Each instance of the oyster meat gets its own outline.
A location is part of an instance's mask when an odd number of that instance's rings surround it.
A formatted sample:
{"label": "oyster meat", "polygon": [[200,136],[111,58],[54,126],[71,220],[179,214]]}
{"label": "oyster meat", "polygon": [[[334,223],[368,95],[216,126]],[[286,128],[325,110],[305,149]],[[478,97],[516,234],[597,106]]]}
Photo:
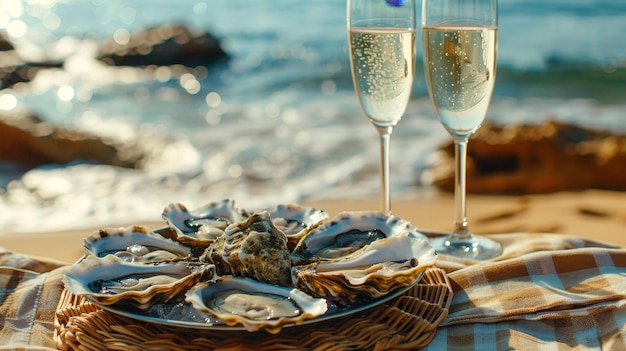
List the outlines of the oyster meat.
{"label": "oyster meat", "polygon": [[191,255],[191,249],[174,241],[157,234],[142,226],[131,226],[119,228],[105,228],[94,232],[89,236],[84,238],[84,247],[87,253],[97,257],[103,257],[110,254],[117,256],[129,262],[148,263],[171,261],[182,259]]}
{"label": "oyster meat", "polygon": [[146,310],[156,303],[163,303],[175,301],[182,299],[186,291],[199,282],[213,278],[215,271],[212,265],[194,265],[180,262],[176,263],[148,264],[136,264],[124,261],[111,254],[102,258],[88,256],[79,263],[68,268],[63,278],[64,286],[72,293],[79,296],[86,296],[103,305],[119,304],[129,304],[141,310]]}
{"label": "oyster meat", "polygon": [[320,298],[313,298],[300,290],[263,283],[247,278],[227,277],[214,284],[201,283],[193,287],[186,295],[185,300],[198,310],[211,314],[230,326],[241,325],[248,331],[253,332],[263,329],[273,334],[278,333],[284,325],[297,323],[325,314],[328,308],[326,299]]}
{"label": "oyster meat", "polygon": [[213,242],[200,257],[200,261],[215,264],[218,275],[231,275],[251,278],[266,283],[287,286],[291,286],[291,262],[285,234],[274,226],[268,211],[261,211],[250,216],[247,220],[233,224],[227,227],[224,234]]}

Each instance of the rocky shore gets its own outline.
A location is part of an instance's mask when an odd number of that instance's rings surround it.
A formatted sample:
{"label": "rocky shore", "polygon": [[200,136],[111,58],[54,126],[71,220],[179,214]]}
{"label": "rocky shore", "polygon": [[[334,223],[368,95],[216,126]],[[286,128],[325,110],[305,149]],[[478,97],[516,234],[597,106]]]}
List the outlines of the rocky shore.
{"label": "rocky shore", "polygon": [[[92,162],[123,167],[138,167],[149,152],[144,145],[122,145],[117,142],[84,132],[56,126],[46,121],[44,117],[25,111],[12,110],[0,112],[0,161],[10,162],[25,170],[46,164],[66,164],[72,162]],[[141,67],[177,65],[186,67],[209,66],[228,59],[228,55],[221,47],[218,39],[208,32],[198,33],[183,25],[176,23],[171,23],[160,26],[141,30],[131,34],[123,43],[107,38],[99,42],[96,59],[113,66],[128,66]],[[9,39],[0,32],[0,54],[2,58],[0,66],[0,89],[10,88],[16,84],[30,82],[41,69],[63,68],[64,62],[51,60],[40,62],[33,62],[21,57]]]}
{"label": "rocky shore", "polygon": [[[594,130],[571,124],[551,121],[538,125],[520,125],[500,126],[484,124],[471,139],[468,145],[467,174],[467,189],[468,193],[489,194],[530,194],[585,189],[626,190],[626,135],[616,133],[606,130]],[[443,161],[434,168],[436,187],[446,191],[453,191],[454,183],[454,146],[452,142],[440,147]]]}
{"label": "rocky shore", "polygon": [[[178,23],[168,23],[163,25],[139,30],[130,34],[128,38],[116,41],[112,38],[104,38],[98,42],[95,58],[107,64],[115,66],[144,66],[181,65],[190,67],[211,65],[228,59],[228,55],[220,45],[219,39],[208,32],[197,33],[186,26]],[[20,56],[11,42],[4,34],[0,32],[0,54],[2,58],[0,65],[0,89],[8,88],[19,82],[29,82],[42,69],[63,67],[64,61],[52,59],[36,62]]]}
{"label": "rocky shore", "polygon": [[0,160],[17,165],[20,169],[27,170],[44,164],[67,164],[75,161],[92,162],[123,167],[135,167],[144,155],[144,151],[140,150],[137,145],[131,147],[138,148],[133,152],[122,152],[123,146],[115,144],[114,140],[108,140],[83,132],[55,126],[34,115],[22,112],[0,113]]}
{"label": "rocky shore", "polygon": [[[587,129],[576,125],[552,121],[548,121],[540,125],[519,125],[501,126],[484,124],[471,139],[468,149],[468,192],[483,194],[527,194],[586,189],[626,190],[626,136],[609,131]],[[6,111],[0,113],[0,160],[14,163],[25,170],[45,164],[64,164],[72,162],[93,162],[124,167],[138,167],[147,155],[146,147],[137,145],[121,145],[116,141],[83,132],[55,126],[45,121],[45,116],[38,116],[28,112]],[[143,29],[129,34],[128,38],[103,38],[98,43],[94,58],[108,65],[142,67],[153,70],[156,66],[188,67],[209,66],[229,59],[228,54],[221,48],[219,39],[207,32],[197,33],[180,23],[169,23],[156,27]],[[39,71],[50,68],[63,69],[64,61],[50,60],[36,63],[20,57],[12,43],[0,33],[0,89],[10,88],[18,83],[31,81]],[[434,167],[434,185],[448,193],[454,189],[454,148],[452,142],[440,147],[443,161]]]}

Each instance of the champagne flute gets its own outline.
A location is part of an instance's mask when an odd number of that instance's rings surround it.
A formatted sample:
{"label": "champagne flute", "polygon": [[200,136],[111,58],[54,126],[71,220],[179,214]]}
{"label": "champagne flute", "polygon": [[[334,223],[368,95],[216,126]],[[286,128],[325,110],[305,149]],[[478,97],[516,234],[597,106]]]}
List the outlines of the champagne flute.
{"label": "champagne flute", "polygon": [[460,257],[478,259],[488,259],[500,255],[502,251],[501,245],[497,242],[481,236],[473,235],[468,226],[466,215],[466,161],[468,138],[479,128],[485,117],[491,98],[495,81],[497,42],[497,0],[423,0],[422,17],[422,32],[425,76],[432,105],[441,122],[452,137],[455,145],[455,213],[454,228],[451,235],[431,240],[430,244],[438,252]]}
{"label": "champagne flute", "polygon": [[381,210],[386,213],[391,212],[390,203],[389,156],[390,140],[393,129],[404,115],[411,93],[415,71],[415,46],[416,20],[414,0],[347,0],[347,21],[352,74],[355,90],[362,110],[378,132],[380,139],[381,165]]}

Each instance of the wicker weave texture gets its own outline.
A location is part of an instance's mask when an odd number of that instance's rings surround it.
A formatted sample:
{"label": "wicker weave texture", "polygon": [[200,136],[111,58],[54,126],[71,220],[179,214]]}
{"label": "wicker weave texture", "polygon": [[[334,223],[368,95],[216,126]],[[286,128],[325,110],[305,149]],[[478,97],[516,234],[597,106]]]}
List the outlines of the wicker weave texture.
{"label": "wicker weave texture", "polygon": [[404,294],[387,303],[353,315],[318,323],[286,328],[276,335],[260,332],[252,334],[244,331],[229,332],[182,328],[173,328],[157,324],[147,323],[110,313],[70,293],[65,291],[58,307],[55,320],[55,343],[60,350],[81,350],[92,351],[113,350],[180,351],[184,350],[221,351],[248,350],[257,351],[306,350],[412,350],[426,346],[434,337],[438,326],[447,316],[452,299],[452,288],[444,271],[437,268],[429,268],[419,283]]}

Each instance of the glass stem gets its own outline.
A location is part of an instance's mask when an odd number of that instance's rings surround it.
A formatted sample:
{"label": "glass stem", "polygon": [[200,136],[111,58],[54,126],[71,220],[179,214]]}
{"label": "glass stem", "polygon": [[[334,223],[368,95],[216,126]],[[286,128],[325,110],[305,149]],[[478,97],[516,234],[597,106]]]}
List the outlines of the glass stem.
{"label": "glass stem", "polygon": [[390,142],[392,131],[392,127],[382,127],[376,126],[380,136],[380,150],[381,154],[380,161],[380,168],[381,194],[380,192],[381,200],[381,211],[384,213],[391,213],[390,196],[390,173],[389,158]]}
{"label": "glass stem", "polygon": [[457,242],[461,241],[466,242],[470,242],[474,240],[472,233],[469,231],[466,214],[466,170],[467,148],[468,138],[459,138],[454,140],[455,148],[455,209],[454,230],[449,241],[453,242]]}

